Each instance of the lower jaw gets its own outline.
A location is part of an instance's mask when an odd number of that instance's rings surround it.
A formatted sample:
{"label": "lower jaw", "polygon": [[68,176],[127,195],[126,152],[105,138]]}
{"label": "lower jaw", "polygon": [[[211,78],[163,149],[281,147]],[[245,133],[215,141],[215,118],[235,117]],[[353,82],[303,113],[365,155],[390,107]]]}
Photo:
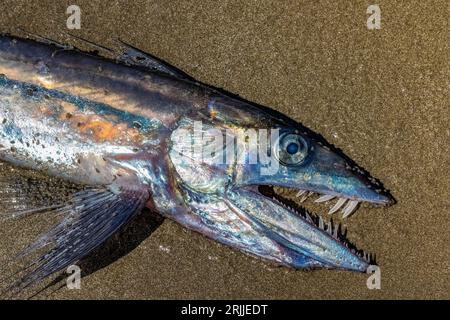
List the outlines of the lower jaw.
{"label": "lower jaw", "polygon": [[[319,215],[308,210],[296,201],[295,195],[299,190],[275,186],[259,186],[258,190],[263,196],[276,201],[315,225],[317,227],[325,231],[335,238],[353,253],[367,261],[368,264],[376,264],[375,255],[373,255],[357,248],[355,244],[350,241],[347,236],[347,229],[344,230],[343,225],[334,223],[332,218],[327,222]],[[319,268],[340,269],[345,269],[324,264],[324,265]],[[365,270],[356,270],[354,271],[365,272]]]}

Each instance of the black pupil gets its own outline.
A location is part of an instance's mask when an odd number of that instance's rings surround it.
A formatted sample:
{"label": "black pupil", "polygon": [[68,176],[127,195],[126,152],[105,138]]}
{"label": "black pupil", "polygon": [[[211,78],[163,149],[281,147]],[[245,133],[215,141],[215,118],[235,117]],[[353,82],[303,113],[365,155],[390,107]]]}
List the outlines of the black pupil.
{"label": "black pupil", "polygon": [[293,142],[292,142],[288,144],[286,150],[288,153],[292,155],[298,152],[299,150],[299,145],[297,143]]}

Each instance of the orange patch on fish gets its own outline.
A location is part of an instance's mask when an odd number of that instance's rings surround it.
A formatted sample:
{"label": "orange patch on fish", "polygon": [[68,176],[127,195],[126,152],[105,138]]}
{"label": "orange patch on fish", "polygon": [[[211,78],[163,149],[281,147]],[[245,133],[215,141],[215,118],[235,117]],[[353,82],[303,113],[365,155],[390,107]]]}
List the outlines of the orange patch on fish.
{"label": "orange patch on fish", "polygon": [[127,124],[123,123],[115,123],[108,120],[97,115],[76,115],[70,114],[70,116],[66,116],[66,120],[70,122],[80,133],[89,134],[94,141],[101,142],[110,141],[119,142],[122,140],[125,142],[130,140],[135,142],[140,140],[140,135],[138,130],[134,128],[129,128]]}

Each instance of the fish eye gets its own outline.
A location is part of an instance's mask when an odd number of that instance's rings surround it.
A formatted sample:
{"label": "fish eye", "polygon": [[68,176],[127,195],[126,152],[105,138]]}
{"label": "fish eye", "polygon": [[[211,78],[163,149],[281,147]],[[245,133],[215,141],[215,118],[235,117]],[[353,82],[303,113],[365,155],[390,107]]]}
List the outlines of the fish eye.
{"label": "fish eye", "polygon": [[294,142],[291,142],[287,145],[286,150],[287,152],[292,155],[298,152],[299,148],[299,145],[298,144]]}
{"label": "fish eye", "polygon": [[288,165],[296,165],[302,163],[306,157],[308,149],[306,141],[298,134],[289,133],[281,136],[279,140],[278,151],[278,158],[283,164]]}

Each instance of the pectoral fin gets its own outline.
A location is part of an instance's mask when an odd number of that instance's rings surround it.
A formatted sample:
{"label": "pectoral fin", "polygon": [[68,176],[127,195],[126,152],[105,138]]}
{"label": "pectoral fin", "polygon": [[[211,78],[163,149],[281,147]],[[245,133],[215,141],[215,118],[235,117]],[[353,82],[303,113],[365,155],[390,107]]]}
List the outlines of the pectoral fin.
{"label": "pectoral fin", "polygon": [[[31,263],[25,263],[26,267],[22,272],[22,278],[13,285],[13,289],[20,290],[36,283],[55,273],[64,269],[71,265],[76,263],[105,241],[142,209],[149,197],[149,191],[143,186],[115,184],[103,187],[89,187],[74,194],[69,202],[50,209],[62,217],[61,221],[49,231],[28,247],[18,257],[29,261],[33,253],[38,253],[37,258],[31,259]],[[36,208],[36,212],[43,211]]]}

